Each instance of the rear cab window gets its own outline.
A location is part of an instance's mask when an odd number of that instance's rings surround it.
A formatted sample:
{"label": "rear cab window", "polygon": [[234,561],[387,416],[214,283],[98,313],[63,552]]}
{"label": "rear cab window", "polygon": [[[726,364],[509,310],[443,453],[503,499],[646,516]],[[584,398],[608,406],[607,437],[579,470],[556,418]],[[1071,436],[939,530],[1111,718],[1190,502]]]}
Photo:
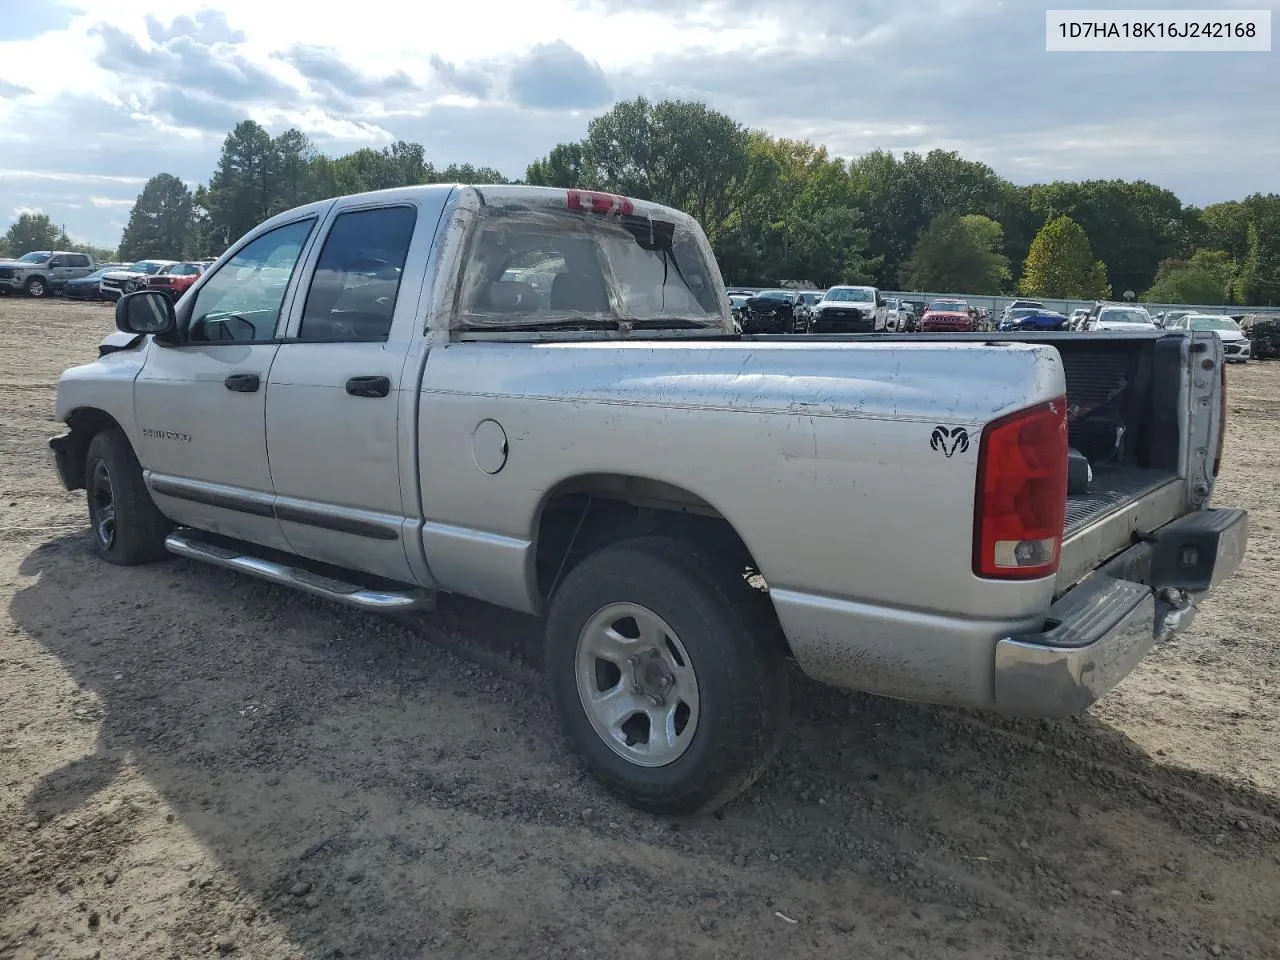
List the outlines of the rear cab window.
{"label": "rear cab window", "polygon": [[722,288],[703,237],[681,217],[664,218],[660,210],[651,214],[602,214],[571,208],[561,199],[563,206],[521,204],[519,208],[490,204],[479,210],[463,265],[454,326],[462,329],[509,328],[577,318],[629,321],[658,320],[676,318],[712,328],[722,326]]}

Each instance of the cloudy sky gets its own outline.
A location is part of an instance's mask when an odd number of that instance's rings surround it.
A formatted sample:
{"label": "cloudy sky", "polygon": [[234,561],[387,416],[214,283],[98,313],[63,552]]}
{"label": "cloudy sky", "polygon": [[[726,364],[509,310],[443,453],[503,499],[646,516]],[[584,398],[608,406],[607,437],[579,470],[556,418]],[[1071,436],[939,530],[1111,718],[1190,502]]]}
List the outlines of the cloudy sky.
{"label": "cloudy sky", "polygon": [[[516,176],[557,142],[581,137],[591,116],[634,94],[703,100],[743,122],[785,136],[811,138],[848,157],[877,147],[900,151],[943,147],[986,162],[1016,183],[1061,178],[1125,177],[1153,180],[1198,205],[1279,188],[1280,145],[1275,106],[1280,100],[1280,53],[1046,54],[1045,8],[1088,5],[1010,0],[474,0],[451,4],[307,4],[237,0],[0,0],[0,231],[23,210],[44,210],[78,239],[114,246],[144,179],[164,170],[195,183],[208,180],[224,136],[239,118],[252,118],[274,132],[296,125],[332,154],[402,138],[421,141],[435,162],[470,161]],[[1268,4],[1131,0],[1122,7],[1262,7]]]}

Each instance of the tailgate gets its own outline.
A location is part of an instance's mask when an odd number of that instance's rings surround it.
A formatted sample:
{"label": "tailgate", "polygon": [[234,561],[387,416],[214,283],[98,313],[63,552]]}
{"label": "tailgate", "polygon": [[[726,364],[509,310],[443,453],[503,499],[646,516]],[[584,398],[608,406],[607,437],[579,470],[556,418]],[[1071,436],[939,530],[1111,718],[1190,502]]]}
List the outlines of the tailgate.
{"label": "tailgate", "polygon": [[1214,480],[1214,463],[1223,406],[1223,347],[1215,334],[1156,334],[1143,349],[1125,348],[1104,334],[1076,334],[1059,346],[1067,377],[1071,446],[1087,454],[1094,472],[1089,492],[1069,495],[1060,567],[1055,592],[1060,594],[1101,565],[1161,527],[1208,504]]}

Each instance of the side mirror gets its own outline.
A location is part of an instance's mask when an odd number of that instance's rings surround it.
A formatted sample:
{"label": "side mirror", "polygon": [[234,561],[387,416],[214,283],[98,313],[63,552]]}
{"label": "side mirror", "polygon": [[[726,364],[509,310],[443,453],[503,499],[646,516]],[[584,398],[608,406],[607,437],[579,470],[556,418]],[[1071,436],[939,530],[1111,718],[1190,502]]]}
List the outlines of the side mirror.
{"label": "side mirror", "polygon": [[172,300],[163,292],[151,290],[141,290],[123,295],[116,303],[115,316],[117,329],[125,333],[157,335],[161,336],[172,333],[176,328],[176,317]]}

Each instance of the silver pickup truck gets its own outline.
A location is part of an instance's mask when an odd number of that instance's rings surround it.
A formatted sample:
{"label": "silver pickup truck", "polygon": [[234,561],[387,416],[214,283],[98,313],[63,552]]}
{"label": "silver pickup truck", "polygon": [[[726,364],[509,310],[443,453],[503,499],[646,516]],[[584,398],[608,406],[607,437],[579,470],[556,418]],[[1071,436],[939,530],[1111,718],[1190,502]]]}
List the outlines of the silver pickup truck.
{"label": "silver pickup truck", "polygon": [[787,660],[817,680],[874,694],[1024,715],[1079,713],[1120,681],[1154,644],[1187,625],[1198,601],[1242,562],[1248,527],[1244,511],[1209,507],[1222,449],[1225,385],[1222,346],[1212,333],[745,336],[738,333],[709,242],[694,219],[669,208],[613,195],[541,188],[434,185],[315,202],[275,217],[236,242],[177,303],[149,290],[123,296],[98,360],[62,374],[56,415],[70,430],[50,443],[65,488],[86,490],[95,549],[113,564],[140,564],[176,553],[374,611],[429,610],[442,590],[546,617],[546,676],[568,736],[598,778],[638,808],[673,814],[717,807],[750,784],[780,746],[787,710]]}

